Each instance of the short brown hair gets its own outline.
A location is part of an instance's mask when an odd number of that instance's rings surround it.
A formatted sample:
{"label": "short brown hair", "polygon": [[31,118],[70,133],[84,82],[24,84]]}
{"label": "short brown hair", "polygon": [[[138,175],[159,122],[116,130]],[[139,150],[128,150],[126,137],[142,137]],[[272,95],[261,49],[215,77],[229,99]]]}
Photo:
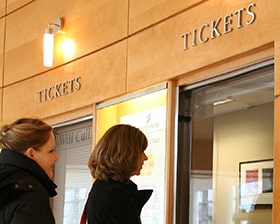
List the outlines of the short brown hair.
{"label": "short brown hair", "polygon": [[129,180],[132,174],[137,168],[140,154],[147,148],[148,142],[146,137],[143,132],[139,129],[130,125],[122,124],[118,124],[108,129],[98,142],[90,156],[88,165],[92,175],[94,179],[99,179],[107,181],[111,179],[114,180],[123,182]]}
{"label": "short brown hair", "polygon": [[0,147],[3,148],[14,150],[20,153],[24,153],[28,148],[32,147],[36,150],[48,141],[52,127],[50,126],[40,119],[36,118],[21,118],[10,124],[2,125],[0,132]]}

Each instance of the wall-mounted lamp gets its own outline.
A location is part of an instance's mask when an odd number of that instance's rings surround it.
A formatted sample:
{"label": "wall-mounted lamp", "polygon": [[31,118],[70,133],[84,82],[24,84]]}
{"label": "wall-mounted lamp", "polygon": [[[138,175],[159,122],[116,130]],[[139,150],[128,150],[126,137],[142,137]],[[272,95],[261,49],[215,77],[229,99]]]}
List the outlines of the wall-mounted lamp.
{"label": "wall-mounted lamp", "polygon": [[58,33],[60,31],[64,24],[64,22],[63,18],[56,18],[54,22],[53,23],[49,23],[47,28],[46,28],[44,33],[43,48],[43,65],[47,67],[49,67],[53,66],[53,61],[54,43],[54,34]]}

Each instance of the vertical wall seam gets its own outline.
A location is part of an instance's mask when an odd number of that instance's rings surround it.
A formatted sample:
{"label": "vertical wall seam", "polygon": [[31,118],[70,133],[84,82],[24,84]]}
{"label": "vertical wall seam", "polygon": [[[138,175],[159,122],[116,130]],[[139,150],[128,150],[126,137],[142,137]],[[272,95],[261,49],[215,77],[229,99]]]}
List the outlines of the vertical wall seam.
{"label": "vertical wall seam", "polygon": [[125,74],[126,79],[125,83],[126,89],[126,94],[128,91],[128,66],[129,60],[128,62],[129,58],[128,56],[129,52],[129,33],[130,17],[130,0],[128,0],[127,16],[127,27],[126,42],[126,69],[125,67],[126,76]]}
{"label": "vertical wall seam", "polygon": [[3,54],[2,61],[2,67],[1,74],[2,72],[1,79],[2,83],[1,90],[2,88],[1,103],[1,116],[0,118],[2,122],[3,120],[3,115],[4,101],[3,103],[4,97],[4,79],[5,63],[5,59],[6,39],[6,29],[7,13],[7,1],[5,1],[5,8],[4,15],[3,20],[4,18],[3,29],[3,38],[2,45],[3,43],[2,56]]}

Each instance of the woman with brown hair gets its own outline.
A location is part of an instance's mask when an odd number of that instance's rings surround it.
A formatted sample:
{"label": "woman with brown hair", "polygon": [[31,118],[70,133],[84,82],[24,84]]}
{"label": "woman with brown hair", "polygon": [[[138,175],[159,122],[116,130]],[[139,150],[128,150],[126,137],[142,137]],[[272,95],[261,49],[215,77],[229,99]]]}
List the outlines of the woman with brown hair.
{"label": "woman with brown hair", "polygon": [[130,180],[132,176],[140,174],[144,161],[148,159],[144,151],[147,147],[148,142],[146,137],[139,129],[129,125],[121,124],[112,127],[101,137],[91,155],[88,164],[92,175],[96,182],[94,182],[87,201],[87,216],[88,224],[141,224],[140,215],[142,208],[152,194],[152,190],[138,190],[137,185]]}
{"label": "woman with brown hair", "polygon": [[51,126],[39,119],[31,118],[22,118],[8,125],[3,125],[0,130],[0,148],[2,149],[0,155],[0,224],[54,224],[55,222],[50,205],[49,198],[57,194],[55,190],[56,186],[52,181],[54,164],[58,159],[55,149],[55,140],[53,131]]}

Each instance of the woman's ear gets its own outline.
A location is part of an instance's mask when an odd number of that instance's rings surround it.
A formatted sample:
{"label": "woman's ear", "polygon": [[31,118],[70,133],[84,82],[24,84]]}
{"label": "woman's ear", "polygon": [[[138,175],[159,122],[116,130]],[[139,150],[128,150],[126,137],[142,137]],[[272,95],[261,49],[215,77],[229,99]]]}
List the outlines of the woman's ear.
{"label": "woman's ear", "polygon": [[34,148],[31,147],[27,149],[25,153],[25,155],[31,159],[34,159]]}

